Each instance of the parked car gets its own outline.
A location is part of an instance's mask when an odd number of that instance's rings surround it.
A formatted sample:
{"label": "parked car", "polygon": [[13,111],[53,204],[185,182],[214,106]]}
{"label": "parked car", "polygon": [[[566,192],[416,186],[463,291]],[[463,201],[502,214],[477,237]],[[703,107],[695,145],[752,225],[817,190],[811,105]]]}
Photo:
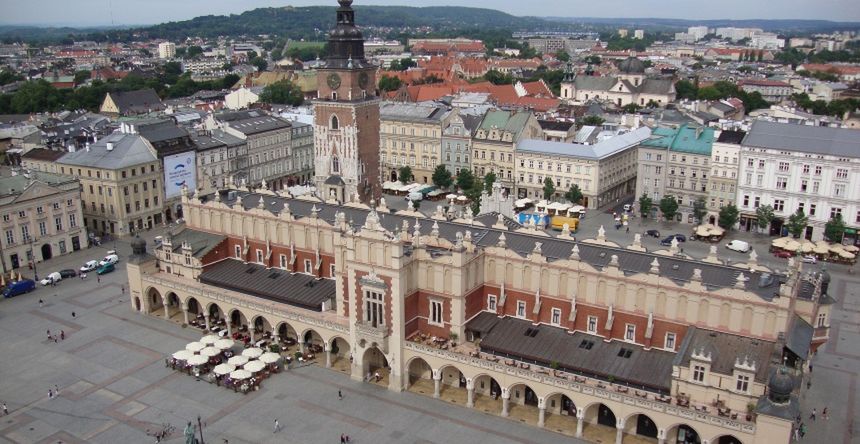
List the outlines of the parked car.
{"label": "parked car", "polygon": [[119,260],[119,256],[115,254],[108,254],[108,255],[104,257],[104,259],[99,262],[99,266],[101,266],[107,264],[116,264]]}
{"label": "parked car", "polygon": [[743,253],[749,252],[750,248],[749,243],[741,240],[733,240],[726,244],[726,248],[735,251]]}
{"label": "parked car", "polygon": [[670,246],[674,237],[675,240],[676,238],[679,243],[681,242],[685,242],[686,241],[686,237],[682,235],[678,234],[674,234],[667,237],[660,242],[661,246]]}
{"label": "parked car", "polygon": [[99,265],[98,261],[92,260],[90,260],[85,263],[80,269],[81,272],[87,272],[95,270]]}
{"label": "parked car", "polygon": [[70,269],[64,269],[59,271],[59,275],[60,274],[62,278],[67,278],[76,277],[78,273],[76,270]]}
{"label": "parked car", "polygon": [[658,230],[652,229],[651,230],[647,230],[645,233],[645,235],[651,237],[658,238],[660,237],[660,233]]}
{"label": "parked car", "polygon": [[780,258],[789,258],[794,256],[796,255],[792,252],[787,251],[783,250],[779,250],[774,253],[774,256]]}
{"label": "parked car", "polygon": [[43,279],[39,282],[44,286],[47,286],[60,281],[61,279],[62,281],[62,275],[58,272],[53,272],[49,274]]}
{"label": "parked car", "polygon": [[99,266],[99,267],[96,271],[97,274],[100,275],[112,272],[116,269],[113,263],[106,263]]}
{"label": "parked car", "polygon": [[804,255],[802,258],[803,263],[817,264],[817,257],[814,255]]}
{"label": "parked car", "polygon": [[3,296],[6,298],[10,298],[15,296],[33,291],[36,287],[35,281],[28,279],[24,279],[19,281],[9,283],[6,287],[3,292]]}

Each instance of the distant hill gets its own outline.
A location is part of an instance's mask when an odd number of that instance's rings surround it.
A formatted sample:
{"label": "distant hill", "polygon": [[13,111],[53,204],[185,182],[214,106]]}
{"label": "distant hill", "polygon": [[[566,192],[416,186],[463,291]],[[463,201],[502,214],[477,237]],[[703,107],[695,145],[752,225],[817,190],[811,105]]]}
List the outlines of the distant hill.
{"label": "distant hill", "polygon": [[[214,37],[220,35],[250,35],[267,34],[280,35],[292,38],[306,38],[325,33],[335,25],[335,7],[312,6],[306,7],[259,8],[236,15],[224,16],[204,16],[184,21],[165,23],[135,30],[151,37],[175,39],[191,36]],[[533,17],[518,17],[490,9],[444,6],[436,7],[372,6],[356,7],[356,20],[360,27],[389,27],[393,28],[412,27],[431,27],[435,30],[474,28],[508,29],[513,31],[540,28],[569,28],[569,25]]]}

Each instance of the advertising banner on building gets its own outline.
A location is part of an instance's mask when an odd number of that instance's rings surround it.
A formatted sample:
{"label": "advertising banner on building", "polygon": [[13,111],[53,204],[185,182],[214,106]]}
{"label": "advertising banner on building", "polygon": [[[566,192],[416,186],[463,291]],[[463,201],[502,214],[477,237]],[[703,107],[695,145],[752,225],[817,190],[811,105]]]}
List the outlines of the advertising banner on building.
{"label": "advertising banner on building", "polygon": [[196,152],[188,152],[164,157],[164,171],[165,195],[167,200],[181,195],[182,186],[187,186],[190,193],[196,189]]}

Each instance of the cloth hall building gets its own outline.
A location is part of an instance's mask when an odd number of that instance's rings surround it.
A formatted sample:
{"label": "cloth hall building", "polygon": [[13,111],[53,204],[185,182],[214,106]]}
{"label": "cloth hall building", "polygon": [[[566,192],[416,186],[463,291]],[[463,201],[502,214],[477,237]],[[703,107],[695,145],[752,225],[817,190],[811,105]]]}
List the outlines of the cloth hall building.
{"label": "cloth hall building", "polygon": [[388,390],[413,390],[462,401],[463,408],[477,408],[591,440],[624,442],[627,437],[649,438],[658,443],[788,443],[799,402],[798,392],[808,354],[827,339],[832,298],[827,295],[829,275],[802,273],[802,263],[792,263],[785,275],[766,271],[752,254],[747,263],[727,266],[717,259],[715,249],[705,261],[687,260],[674,245],[668,251],[646,252],[638,240],[625,249],[608,242],[601,230],[596,239],[576,241],[565,231],[556,239],[493,214],[447,221],[441,210],[429,218],[410,212],[390,213],[382,199],[375,207],[355,203],[336,205],[309,198],[293,198],[284,192],[228,189],[207,195],[183,194],[187,227],[167,237],[152,253],[138,240],[128,266],[132,310],[182,323],[202,315],[208,324],[223,319],[233,331],[244,326],[256,336],[266,332],[325,350],[317,362],[343,370],[357,380],[379,371]]}

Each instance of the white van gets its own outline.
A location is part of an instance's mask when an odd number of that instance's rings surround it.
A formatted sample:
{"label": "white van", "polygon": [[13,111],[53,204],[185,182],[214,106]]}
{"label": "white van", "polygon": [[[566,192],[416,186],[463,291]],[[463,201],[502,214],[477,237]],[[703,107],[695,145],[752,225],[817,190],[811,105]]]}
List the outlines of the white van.
{"label": "white van", "polygon": [[748,242],[740,240],[733,240],[726,244],[726,248],[737,252],[746,253],[750,251],[750,245]]}
{"label": "white van", "polygon": [[99,262],[99,266],[101,266],[107,264],[116,264],[119,260],[119,259],[118,255],[114,254],[109,254],[101,261]]}

